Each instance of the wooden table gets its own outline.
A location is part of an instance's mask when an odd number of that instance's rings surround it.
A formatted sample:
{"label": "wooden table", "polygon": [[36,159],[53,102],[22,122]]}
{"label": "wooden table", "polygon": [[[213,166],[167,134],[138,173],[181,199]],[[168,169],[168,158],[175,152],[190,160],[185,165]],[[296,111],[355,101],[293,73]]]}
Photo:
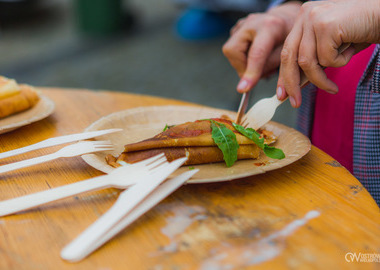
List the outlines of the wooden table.
{"label": "wooden table", "polygon": [[[61,249],[98,218],[113,204],[120,191],[113,189],[89,193],[64,200],[16,215],[0,218],[0,269],[147,269],[151,270],[172,269],[248,269],[256,267],[260,269],[379,269],[380,263],[349,262],[345,259],[353,259],[347,253],[380,254],[380,214],[378,206],[356,178],[329,156],[313,146],[311,151],[302,159],[286,167],[260,175],[228,182],[187,185],[182,187],[89,257],[78,263],[70,263],[59,258]],[[43,93],[56,102],[56,109],[53,115],[41,121],[0,136],[1,152],[24,146],[52,137],[80,132],[99,118],[114,112],[139,106],[189,104],[180,101],[114,92],[65,89],[44,89]],[[0,177],[0,200],[6,199],[56,187],[97,176],[103,174],[86,164],[80,157],[63,159],[9,173]],[[24,158],[49,153],[55,150],[50,148],[25,154]],[[21,158],[17,156],[0,161],[1,165]]]}

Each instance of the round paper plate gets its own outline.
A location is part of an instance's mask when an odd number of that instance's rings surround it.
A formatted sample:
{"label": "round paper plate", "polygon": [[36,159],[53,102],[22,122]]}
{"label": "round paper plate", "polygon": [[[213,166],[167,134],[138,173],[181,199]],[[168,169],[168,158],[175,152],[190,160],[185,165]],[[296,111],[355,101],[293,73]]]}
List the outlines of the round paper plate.
{"label": "round paper plate", "polygon": [[21,127],[29,124],[43,119],[52,114],[55,108],[55,105],[53,101],[44,95],[40,94],[40,99],[38,103],[30,109],[4,118],[0,120],[0,134],[6,133]]}
{"label": "round paper plate", "polygon": [[[105,156],[110,153],[117,157],[123,150],[125,144],[136,142],[149,138],[161,132],[166,125],[174,125],[197,120],[218,117],[226,115],[234,120],[236,113],[230,111],[205,107],[185,106],[153,106],[151,107],[140,107],[114,113],[100,119],[88,127],[85,131],[91,131],[114,128],[123,128],[122,132],[97,137],[98,140],[109,140],[116,146],[114,151],[97,153],[83,156],[83,158],[88,164],[97,169],[106,173],[110,172],[115,169],[105,162]],[[254,160],[243,160],[237,161],[232,167],[226,167],[225,163],[218,163],[188,166],[184,166],[177,170],[173,176],[193,168],[201,169],[187,183],[201,183],[225,181],[236,179],[263,173],[275,169],[281,168],[296,161],[310,151],[311,147],[310,140],[305,136],[294,129],[275,122],[270,122],[264,126],[265,129],[273,132],[278,138],[274,146],[283,150],[286,156],[283,160],[278,160],[270,159],[262,153],[259,158]]]}

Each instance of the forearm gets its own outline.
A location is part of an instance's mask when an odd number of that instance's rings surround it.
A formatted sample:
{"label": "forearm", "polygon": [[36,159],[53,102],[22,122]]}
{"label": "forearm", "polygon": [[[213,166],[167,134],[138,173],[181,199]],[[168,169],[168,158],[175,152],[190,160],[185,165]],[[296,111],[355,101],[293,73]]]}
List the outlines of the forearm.
{"label": "forearm", "polygon": [[366,6],[367,12],[363,12],[368,14],[366,19],[365,17],[364,29],[370,27],[370,28],[369,32],[367,36],[367,40],[362,41],[364,42],[371,43],[380,43],[380,1],[376,0],[371,0],[362,8],[365,8]]}

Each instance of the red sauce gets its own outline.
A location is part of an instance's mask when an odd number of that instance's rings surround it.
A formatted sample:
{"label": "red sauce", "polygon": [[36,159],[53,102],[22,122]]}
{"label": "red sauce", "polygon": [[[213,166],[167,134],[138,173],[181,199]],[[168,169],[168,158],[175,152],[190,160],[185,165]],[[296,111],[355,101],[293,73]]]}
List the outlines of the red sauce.
{"label": "red sauce", "polygon": [[232,122],[230,120],[221,118],[212,118],[212,120],[214,120],[218,122],[225,123],[225,124],[232,125]]}
{"label": "red sauce", "polygon": [[[215,121],[218,122],[224,123],[227,124],[232,125],[232,122],[230,120],[221,118],[210,118],[210,119]],[[209,123],[209,120],[197,120],[194,122],[199,122],[208,121]]]}
{"label": "red sauce", "polygon": [[[177,138],[194,137],[199,136],[205,133],[211,133],[211,125],[209,120],[198,120],[193,123],[189,123],[188,123],[170,128],[166,131],[161,134],[162,135],[167,136],[171,138]],[[213,120],[217,122],[225,124],[229,126],[231,126],[231,121],[225,119],[219,118],[210,118]],[[200,123],[203,122],[205,123],[193,125],[195,124],[194,123]],[[195,129],[196,126],[199,129]]]}
{"label": "red sauce", "polygon": [[209,132],[210,131],[200,130],[183,130],[180,134],[173,132],[169,133],[168,136],[173,138],[175,137],[179,138],[186,137],[193,137],[201,135],[201,134]]}
{"label": "red sauce", "polygon": [[265,166],[266,164],[266,162],[257,162],[253,164],[256,166]]}

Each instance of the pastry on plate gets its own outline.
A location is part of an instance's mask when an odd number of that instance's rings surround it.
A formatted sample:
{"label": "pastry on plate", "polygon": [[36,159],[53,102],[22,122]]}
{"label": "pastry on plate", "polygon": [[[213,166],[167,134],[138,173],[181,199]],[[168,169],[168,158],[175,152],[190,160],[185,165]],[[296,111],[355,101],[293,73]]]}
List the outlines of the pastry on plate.
{"label": "pastry on plate", "polygon": [[125,145],[123,153],[116,157],[109,155],[106,158],[107,163],[114,167],[119,167],[121,162],[134,163],[156,155],[160,153],[164,153],[169,161],[182,157],[189,157],[185,164],[186,165],[202,164],[226,161],[227,166],[232,166],[236,160],[247,159],[258,159],[262,149],[276,148],[267,145],[274,142],[275,138],[272,133],[266,131],[260,133],[234,124],[231,120],[219,118],[214,118],[195,121],[173,126],[166,126],[162,132],[151,138],[138,142]]}
{"label": "pastry on plate", "polygon": [[31,86],[23,84],[19,84],[13,79],[9,79],[0,75],[0,119],[9,116],[29,109],[36,105],[40,99],[37,91]]}

